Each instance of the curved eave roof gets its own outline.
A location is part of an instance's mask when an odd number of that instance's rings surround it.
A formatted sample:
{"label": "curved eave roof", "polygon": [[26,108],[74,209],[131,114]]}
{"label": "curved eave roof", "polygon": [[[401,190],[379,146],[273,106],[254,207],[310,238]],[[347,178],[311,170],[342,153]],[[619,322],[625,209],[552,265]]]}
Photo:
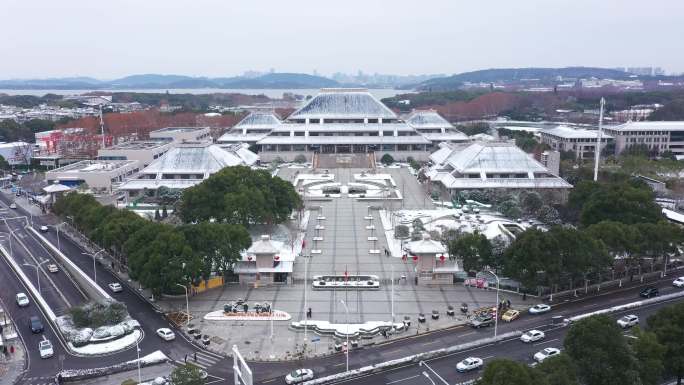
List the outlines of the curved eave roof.
{"label": "curved eave roof", "polygon": [[369,118],[396,119],[397,115],[391,110],[370,94],[367,90],[355,89],[331,89],[327,90],[323,90],[306,104],[288,117],[288,120],[299,119],[360,119]]}

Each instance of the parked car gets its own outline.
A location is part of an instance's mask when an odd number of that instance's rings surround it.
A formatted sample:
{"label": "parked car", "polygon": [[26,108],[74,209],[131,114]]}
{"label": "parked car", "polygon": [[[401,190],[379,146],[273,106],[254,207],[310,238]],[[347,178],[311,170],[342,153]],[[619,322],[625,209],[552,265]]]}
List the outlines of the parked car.
{"label": "parked car", "polygon": [[518,310],[510,309],[503,314],[501,320],[507,322],[511,322],[516,319],[520,316],[520,312]]}
{"label": "parked car", "polygon": [[314,378],[314,372],[310,369],[297,369],[287,374],[284,381],[288,384],[294,384],[310,380]]}
{"label": "parked car", "polygon": [[117,282],[113,282],[108,284],[109,288],[115,293],[122,292],[123,290],[123,288],[120,283]]}
{"label": "parked car", "polygon": [[21,292],[16,294],[16,302],[19,307],[24,307],[29,306],[30,302],[28,297],[25,293]]}
{"label": "parked car", "polygon": [[11,208],[9,209],[16,209],[17,207],[18,206],[14,203],[11,203],[9,207]]}
{"label": "parked car", "polygon": [[679,277],[673,281],[673,286],[681,288],[684,287],[684,277]]}
{"label": "parked car", "polygon": [[166,341],[170,341],[175,339],[175,334],[171,329],[167,328],[161,328],[156,330],[156,334],[160,337]]}
{"label": "parked car", "polygon": [[528,343],[537,341],[541,340],[545,337],[545,333],[539,330],[534,329],[527,332],[523,334],[520,338],[522,342]]}
{"label": "parked car", "polygon": [[542,314],[551,311],[551,307],[549,305],[545,304],[537,304],[530,308],[529,309],[529,313],[532,314]]}
{"label": "parked car", "polygon": [[492,326],[494,323],[494,319],[491,315],[487,314],[472,318],[469,322],[467,323],[474,328],[478,328]]}
{"label": "parked car", "polygon": [[57,273],[59,270],[58,266],[55,264],[49,264],[48,263],[47,268],[50,273]]}
{"label": "parked car", "polygon": [[40,231],[44,233],[48,232],[49,228],[48,230],[48,226],[43,225],[41,226],[40,227]]}
{"label": "parked car", "polygon": [[35,316],[31,316],[29,320],[29,324],[30,328],[33,333],[41,333],[45,330],[44,329],[43,325],[39,317]]}
{"label": "parked car", "polygon": [[477,357],[468,357],[461,361],[456,365],[456,370],[461,373],[465,372],[480,369],[483,365],[483,360]]}
{"label": "parked car", "polygon": [[50,341],[46,339],[45,339],[39,342],[39,349],[40,357],[44,359],[52,357],[54,353],[53,347]]}
{"label": "parked car", "polygon": [[631,315],[626,315],[620,318],[617,322],[617,323],[620,327],[625,328],[631,327],[636,325],[639,324],[639,317],[633,314],[629,314]]}
{"label": "parked car", "polygon": [[653,286],[650,286],[645,288],[641,291],[639,295],[644,298],[649,298],[654,297],[659,295],[659,289]]}
{"label": "parked car", "polygon": [[550,347],[542,350],[533,355],[534,360],[540,363],[544,361],[546,359],[550,357],[558,355],[561,351],[559,349]]}

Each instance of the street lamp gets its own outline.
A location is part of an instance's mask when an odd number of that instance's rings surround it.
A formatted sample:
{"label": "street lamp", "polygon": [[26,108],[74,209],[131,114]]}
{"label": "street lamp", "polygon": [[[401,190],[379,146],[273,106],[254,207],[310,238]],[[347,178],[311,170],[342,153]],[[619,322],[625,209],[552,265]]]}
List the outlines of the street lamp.
{"label": "street lamp", "polygon": [[48,262],[50,261],[46,259],[37,264],[37,265],[26,263],[22,264],[25,266],[31,267],[35,269],[36,269],[37,282],[38,290],[39,294],[41,291],[39,276],[40,269],[38,268],[43,264]]}
{"label": "street lamp", "polygon": [[348,373],[349,369],[349,354],[350,350],[349,339],[349,310],[344,300],[340,300],[340,303],[344,306],[346,313],[346,370]]}
{"label": "street lamp", "polygon": [[60,239],[59,230],[61,225],[66,224],[66,222],[61,222],[61,223],[54,225],[47,225],[50,227],[54,227],[56,231],[57,241],[58,250],[60,250],[61,252]]}
{"label": "street lamp", "polygon": [[500,315],[499,312],[500,308],[499,307],[500,303],[499,300],[499,291],[500,281],[498,275],[493,272],[494,271],[488,270],[489,273],[493,275],[496,279],[497,283],[496,296],[496,312],[494,332],[494,337],[498,336],[497,335],[498,325],[498,319]]}
{"label": "street lamp", "polygon": [[177,282],[176,286],[180,286],[180,287],[184,288],[185,292],[186,300],[186,311],[187,321],[186,326],[188,326],[190,322],[189,303],[188,294],[188,290],[186,286],[181,284],[178,284]]}
{"label": "street lamp", "polygon": [[96,255],[106,250],[104,249],[102,249],[97,252],[93,254],[85,252],[82,252],[83,255],[87,255],[92,256],[93,260],[93,279],[95,283],[97,283],[96,278]]}
{"label": "street lamp", "polygon": [[142,383],[141,378],[141,373],[140,356],[139,339],[136,339],[137,360],[138,376],[138,384]]}

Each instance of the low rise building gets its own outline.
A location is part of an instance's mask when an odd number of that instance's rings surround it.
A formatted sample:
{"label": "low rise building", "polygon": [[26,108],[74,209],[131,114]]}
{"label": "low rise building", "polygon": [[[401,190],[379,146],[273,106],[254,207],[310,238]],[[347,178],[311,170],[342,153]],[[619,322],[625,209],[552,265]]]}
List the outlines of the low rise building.
{"label": "low rise building", "polygon": [[[577,129],[565,126],[558,126],[554,128],[543,129],[539,132],[541,142],[547,144],[557,151],[563,151],[575,153],[575,158],[581,160],[589,160],[594,159],[596,146],[598,139],[598,130]],[[607,144],[613,141],[613,137],[603,132],[601,142],[601,149],[605,148]]]}
{"label": "low rise building", "polygon": [[46,172],[46,179],[49,184],[58,183],[70,187],[77,187],[84,183],[93,191],[97,193],[110,193],[116,189],[117,185],[130,178],[139,171],[138,161],[132,160],[118,160],[114,161],[92,160],[84,160]]}
{"label": "low rise building", "polygon": [[644,121],[642,122],[629,122],[621,125],[605,127],[605,132],[614,137],[615,143],[615,154],[617,155],[629,148],[635,146],[640,146],[656,154],[661,154],[666,151],[670,151],[676,155],[684,155],[684,121]]}
{"label": "low rise building", "polygon": [[244,118],[237,124],[217,139],[217,143],[228,144],[246,143],[250,145],[255,145],[258,141],[263,139],[267,136],[274,130],[280,127],[282,123],[279,117],[274,112],[262,112],[254,111]]}
{"label": "low rise building", "polygon": [[255,164],[259,160],[258,156],[247,149],[245,145],[230,145],[222,146],[205,142],[185,142],[173,147],[162,156],[140,171],[137,177],[128,181],[119,187],[119,191],[125,191],[130,198],[139,197],[145,191],[149,194],[154,194],[161,186],[173,190],[180,190],[194,186],[225,167],[241,165],[250,166]]}
{"label": "low rise building", "polygon": [[290,253],[281,253],[282,242],[276,242],[270,239],[270,235],[262,235],[258,241],[254,242],[242,257],[240,261],[236,262],[233,269],[234,273],[238,275],[240,284],[257,286],[266,285],[270,285],[278,283],[285,284],[289,276],[293,272],[294,260],[294,256]]}
{"label": "low rise building", "polygon": [[458,130],[450,123],[434,110],[416,110],[406,119],[406,123],[424,137],[432,142],[432,149],[436,149],[438,144],[442,142],[450,142],[454,143],[461,142],[465,142],[469,140],[468,136]]}
{"label": "low rise building", "polygon": [[421,240],[409,242],[406,246],[407,258],[411,259],[415,265],[416,279],[416,283],[420,285],[441,284],[454,284],[454,274],[460,271],[457,261],[450,259],[445,245],[440,242],[431,239],[430,234],[424,233]]}
{"label": "low rise building", "polygon": [[124,142],[107,148],[98,150],[98,159],[103,160],[135,160],[139,162],[141,168],[146,167],[155,160],[162,156],[173,147],[173,142],[169,140],[157,139],[158,140],[136,141]]}
{"label": "low rise building", "polygon": [[188,142],[211,141],[211,131],[209,127],[167,127],[149,132],[149,137],[152,139],[163,139],[170,140],[174,142]]}
{"label": "low rise building", "polygon": [[30,143],[20,141],[18,142],[4,143],[0,143],[0,154],[11,166],[20,165],[29,165],[33,152],[34,145]]}
{"label": "low rise building", "polygon": [[568,182],[551,172],[531,156],[511,143],[503,142],[477,142],[465,144],[440,144],[440,149],[429,156],[433,165],[428,171],[427,175],[435,186],[453,196],[464,190],[472,190],[535,191],[548,195],[550,199],[557,201],[563,201],[567,199],[568,190],[573,187]]}

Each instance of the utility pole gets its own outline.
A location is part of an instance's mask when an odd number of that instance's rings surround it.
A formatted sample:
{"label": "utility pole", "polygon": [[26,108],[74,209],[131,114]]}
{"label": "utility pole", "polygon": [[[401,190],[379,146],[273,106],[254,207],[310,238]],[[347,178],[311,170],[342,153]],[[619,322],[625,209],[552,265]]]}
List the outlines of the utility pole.
{"label": "utility pole", "polygon": [[597,137],[597,141],[595,151],[595,157],[594,178],[595,183],[598,178],[598,172],[600,156],[602,139],[602,124],[604,111],[605,99],[602,97],[600,101],[600,108],[599,123]]}

